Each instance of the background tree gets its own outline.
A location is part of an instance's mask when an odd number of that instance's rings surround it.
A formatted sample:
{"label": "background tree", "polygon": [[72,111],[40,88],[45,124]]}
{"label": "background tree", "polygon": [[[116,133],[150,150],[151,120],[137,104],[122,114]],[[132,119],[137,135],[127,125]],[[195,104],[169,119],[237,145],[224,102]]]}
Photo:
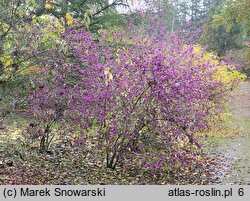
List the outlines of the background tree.
{"label": "background tree", "polygon": [[[235,1],[231,0],[227,0],[229,1],[226,1],[226,5],[222,10],[215,18],[213,22],[217,27],[222,26],[224,26],[227,33],[231,33],[236,41],[237,35],[240,35],[243,40],[245,44],[245,61],[248,69],[250,66],[250,51],[249,44],[250,38],[249,40],[250,34],[250,1],[246,0],[239,0]],[[240,34],[239,31],[235,32],[236,26],[239,30],[240,28]]]}
{"label": "background tree", "polygon": [[225,8],[228,8],[229,5],[227,1],[218,1],[216,0],[212,2],[210,10],[207,17],[206,22],[203,27],[203,30],[201,38],[201,42],[206,45],[208,45],[209,50],[211,50],[217,52],[219,57],[220,56],[225,55],[229,50],[241,48],[242,46],[242,41],[243,37],[242,33],[243,29],[242,25],[236,17],[236,16],[232,15],[230,19],[230,27],[228,26],[226,21],[220,19],[222,19],[223,18],[219,17]]}
{"label": "background tree", "polygon": [[227,31],[227,28],[225,24],[217,25],[213,25],[211,21],[208,21],[203,27],[203,32],[201,38],[202,43],[206,45],[208,45],[208,49],[214,51],[218,53],[218,56],[222,56],[226,54],[229,50],[240,48],[242,45],[242,29],[237,21],[238,20],[234,20],[231,25],[232,25],[231,29]]}
{"label": "background tree", "polygon": [[107,16],[111,13],[115,13],[117,8],[121,6],[128,7],[128,3],[127,0],[116,0],[112,1],[106,0],[94,0],[90,1],[86,0],[56,0],[54,1],[45,1],[44,6],[40,6],[40,10],[33,13],[36,15],[40,15],[46,13],[52,14],[59,19],[63,19],[63,23],[67,29],[68,28],[71,27],[71,29],[75,28],[76,29],[84,27],[91,31],[95,31],[101,28],[101,25],[103,25],[104,21],[108,19]]}

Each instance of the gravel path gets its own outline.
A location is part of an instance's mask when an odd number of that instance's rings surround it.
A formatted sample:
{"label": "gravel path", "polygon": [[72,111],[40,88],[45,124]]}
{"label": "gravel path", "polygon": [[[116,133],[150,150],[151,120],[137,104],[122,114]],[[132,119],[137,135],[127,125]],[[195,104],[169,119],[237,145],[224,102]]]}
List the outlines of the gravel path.
{"label": "gravel path", "polygon": [[221,150],[225,155],[229,162],[228,167],[227,173],[224,174],[222,180],[222,184],[241,184],[250,185],[250,80],[241,84],[238,91],[236,95],[233,99],[231,105],[234,113],[234,117],[233,121],[234,125],[238,126],[244,131],[243,135],[238,136],[227,139],[227,141],[221,148]]}
{"label": "gravel path", "polygon": [[235,116],[235,118],[242,119],[250,120],[250,80],[246,82],[245,82],[240,85],[239,90],[234,98],[232,102],[232,108],[234,112]]}

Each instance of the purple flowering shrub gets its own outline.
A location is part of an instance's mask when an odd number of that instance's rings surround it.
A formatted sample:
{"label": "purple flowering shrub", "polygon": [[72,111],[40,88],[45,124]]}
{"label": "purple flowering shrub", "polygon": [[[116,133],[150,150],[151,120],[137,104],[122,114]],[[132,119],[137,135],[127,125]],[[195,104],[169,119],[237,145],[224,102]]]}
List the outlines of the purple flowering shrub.
{"label": "purple flowering shrub", "polygon": [[[39,148],[40,152],[47,152],[52,141],[55,136],[53,129],[56,124],[65,122],[64,121],[63,117],[66,106],[64,98],[60,96],[63,93],[59,90],[54,88],[54,83],[50,78],[49,81],[44,80],[43,85],[39,86],[32,92],[28,100],[28,109],[24,112],[23,112],[25,116],[30,117],[32,114],[32,120],[29,125],[24,131],[23,134],[24,140],[30,144],[34,143],[39,140]],[[41,76],[46,76],[49,78],[50,76],[46,73]],[[45,72],[45,69],[42,70]]]}
{"label": "purple flowering shrub", "polygon": [[129,40],[122,34],[115,33],[115,42],[102,38],[96,42],[92,34],[84,30],[70,30],[63,35],[63,47],[50,52],[52,60],[47,60],[47,64],[53,72],[51,80],[45,87],[36,91],[30,103],[31,112],[46,122],[54,121],[62,118],[67,120],[69,126],[78,128],[74,136],[74,146],[78,146],[88,153],[89,159],[105,161],[107,167],[115,169],[117,165],[125,167],[132,164],[139,164],[151,169],[164,169],[170,171],[178,171],[192,166],[198,159],[201,153],[202,146],[195,134],[211,126],[211,117],[221,108],[220,99],[223,93],[218,93],[218,90],[223,90],[221,82],[212,78],[216,70],[210,59],[204,60],[205,51],[194,53],[195,45],[185,45],[181,39],[171,34],[168,40],[152,39],[139,39],[131,36]]}

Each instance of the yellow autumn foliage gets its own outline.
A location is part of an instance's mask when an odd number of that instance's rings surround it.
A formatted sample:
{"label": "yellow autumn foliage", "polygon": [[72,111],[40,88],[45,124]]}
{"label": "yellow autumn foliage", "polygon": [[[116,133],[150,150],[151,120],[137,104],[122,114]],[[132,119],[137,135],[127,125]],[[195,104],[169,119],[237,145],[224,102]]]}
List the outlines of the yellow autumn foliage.
{"label": "yellow autumn foliage", "polygon": [[52,3],[48,2],[46,2],[44,6],[46,10],[47,8],[48,10],[53,8],[54,7]]}
{"label": "yellow autumn foliage", "polygon": [[72,14],[70,14],[69,12],[65,14],[67,15],[65,16],[67,25],[70,26],[73,24],[73,18]]}
{"label": "yellow autumn foliage", "polygon": [[107,69],[106,67],[104,71],[105,79],[105,84],[108,85],[108,84],[112,79],[113,81],[113,76],[111,72],[110,73],[110,69],[108,66]]}
{"label": "yellow autumn foliage", "polygon": [[[216,113],[208,120],[211,122],[218,124],[217,126],[221,126],[221,123],[225,123],[229,121],[232,117],[233,116],[231,111],[230,110],[226,110],[225,108],[230,108],[229,105],[229,98],[232,94],[232,91],[237,88],[237,86],[247,78],[248,77],[244,74],[240,73],[235,67],[219,61],[219,58],[212,52],[204,52],[203,48],[199,46],[195,46],[194,51],[195,54],[203,54],[202,58],[198,61],[193,61],[195,62],[199,62],[200,64],[204,64],[208,61],[213,67],[214,71],[212,77],[213,80],[221,83],[221,86],[217,89],[216,93],[219,94],[223,94],[224,99],[219,100],[222,102],[220,103],[224,105],[224,109],[225,110],[218,113]],[[211,103],[211,107],[215,106],[215,103]]]}
{"label": "yellow autumn foliage", "polygon": [[13,62],[13,60],[10,55],[5,55],[7,56],[0,57],[0,62],[2,62],[4,66],[10,66]]}
{"label": "yellow autumn foliage", "polygon": [[[226,64],[227,63],[220,62],[218,57],[212,52],[204,52],[201,60],[197,61],[193,61],[196,62],[200,62],[198,63],[203,64],[207,63],[208,60],[211,66],[212,65],[214,70],[215,70],[213,77],[214,81],[217,81],[222,83],[222,87],[224,90],[225,91],[234,89],[238,84],[246,79],[246,75],[239,72],[234,66]],[[203,48],[202,47],[197,45],[196,47],[195,45],[194,52],[196,54],[201,54],[203,50]]]}

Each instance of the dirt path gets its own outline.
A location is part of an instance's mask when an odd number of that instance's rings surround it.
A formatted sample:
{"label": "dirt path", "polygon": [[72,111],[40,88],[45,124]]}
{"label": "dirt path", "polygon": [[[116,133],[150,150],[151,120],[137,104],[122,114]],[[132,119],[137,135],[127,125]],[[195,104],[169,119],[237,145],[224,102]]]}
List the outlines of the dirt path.
{"label": "dirt path", "polygon": [[248,81],[240,85],[240,91],[236,95],[231,104],[234,113],[233,124],[240,127],[244,131],[243,135],[241,135],[226,139],[222,145],[219,149],[219,153],[223,153],[229,164],[224,167],[224,173],[220,174],[222,184],[250,184],[250,81]]}

